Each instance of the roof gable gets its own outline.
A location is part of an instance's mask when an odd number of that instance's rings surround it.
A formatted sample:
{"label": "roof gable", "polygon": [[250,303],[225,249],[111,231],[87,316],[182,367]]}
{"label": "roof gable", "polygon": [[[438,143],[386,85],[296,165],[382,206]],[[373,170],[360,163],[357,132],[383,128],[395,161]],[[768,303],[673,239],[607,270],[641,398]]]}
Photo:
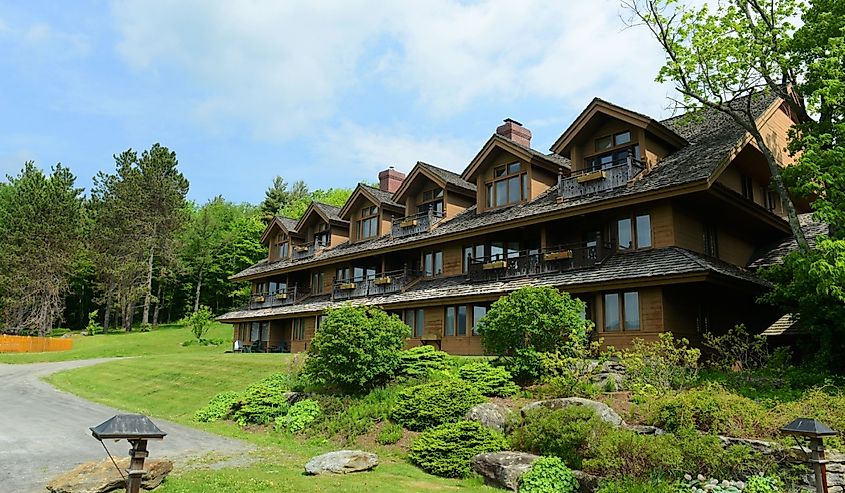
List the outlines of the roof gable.
{"label": "roof gable", "polygon": [[366,200],[376,206],[391,208],[400,211],[404,210],[404,206],[394,201],[389,193],[367,185],[359,183],[339,213],[339,217],[344,220],[349,220],[354,205],[361,200]]}
{"label": "roof gable", "polygon": [[324,222],[329,225],[334,224],[344,226],[348,223],[339,217],[340,208],[332,205],[314,201],[312,201],[307,208],[305,212],[296,225],[297,230],[304,230],[308,223],[315,214]]}
{"label": "roof gable", "polygon": [[550,149],[554,153],[563,156],[569,155],[573,143],[585,132],[589,132],[592,127],[605,116],[616,119],[643,129],[672,145],[677,149],[687,144],[686,140],[675,132],[652,118],[595,97],[590,103],[556,141]]}
{"label": "roof gable", "polygon": [[469,196],[474,196],[476,189],[475,184],[465,181],[456,173],[419,161],[414,167],[405,179],[399,189],[394,193],[394,197],[397,202],[403,202],[407,195],[421,177],[427,178],[441,187],[459,191]]}
{"label": "roof gable", "polygon": [[555,172],[561,167],[568,169],[570,168],[569,160],[560,156],[544,154],[529,147],[524,146],[497,134],[493,134],[463,172],[461,178],[469,182],[473,181],[489,158],[499,152],[506,152],[533,164],[538,164]]}
{"label": "roof gable", "polygon": [[261,243],[264,244],[269,240],[270,236],[274,231],[278,230],[288,234],[297,234],[297,228],[296,230],[297,223],[295,219],[282,216],[275,216],[268,224],[261,237]]}

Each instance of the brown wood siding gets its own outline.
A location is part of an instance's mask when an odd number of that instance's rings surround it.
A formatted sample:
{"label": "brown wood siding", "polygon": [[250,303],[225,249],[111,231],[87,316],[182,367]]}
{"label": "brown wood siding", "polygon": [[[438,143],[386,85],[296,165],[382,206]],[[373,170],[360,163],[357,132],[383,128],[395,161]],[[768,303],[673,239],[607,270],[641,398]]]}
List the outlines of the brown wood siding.
{"label": "brown wood siding", "polygon": [[529,171],[530,184],[529,185],[529,195],[531,200],[533,200],[553,186],[557,184],[557,174],[543,168],[536,166],[532,166]]}
{"label": "brown wood siding", "polygon": [[312,315],[313,316],[305,316],[305,323],[304,340],[291,341],[291,352],[305,352],[310,345],[310,343],[314,336],[315,332],[316,317]]}
{"label": "brown wood siding", "polygon": [[443,276],[454,276],[463,273],[462,244],[458,242],[452,242],[447,244],[443,245]]}
{"label": "brown wood siding", "polygon": [[779,108],[767,119],[759,124],[761,134],[777,160],[781,165],[788,166],[794,164],[795,160],[786,150],[788,143],[788,132],[793,123],[791,119],[783,110]]}
{"label": "brown wood siding", "polygon": [[331,242],[330,246],[335,247],[349,240],[349,229],[337,226],[331,226]]}
{"label": "brown wood siding", "polygon": [[452,192],[447,191],[445,199],[446,201],[445,206],[446,218],[453,218],[471,206],[476,205],[473,199],[452,191]]}
{"label": "brown wood siding", "polygon": [[626,290],[624,291],[638,291],[639,295],[641,328],[636,331],[619,331],[607,332],[603,331],[604,321],[603,293],[598,293],[595,297],[593,307],[593,313],[599,337],[603,338],[605,345],[617,348],[624,348],[629,346],[634,338],[640,338],[646,340],[654,340],[658,334],[664,331],[664,320],[662,290],[660,287],[647,288]]}
{"label": "brown wood siding", "polygon": [[754,247],[750,242],[743,239],[731,232],[729,232],[722,228],[718,229],[718,242],[719,258],[731,264],[742,266],[746,266],[751,256],[754,252]]}
{"label": "brown wood siding", "polygon": [[702,253],[704,252],[704,234],[703,223],[690,212],[676,206],[673,209],[675,246]]}
{"label": "brown wood siding", "polygon": [[667,200],[662,202],[654,203],[650,209],[652,233],[652,243],[654,248],[661,248],[675,245],[675,226],[673,221],[672,206]]}

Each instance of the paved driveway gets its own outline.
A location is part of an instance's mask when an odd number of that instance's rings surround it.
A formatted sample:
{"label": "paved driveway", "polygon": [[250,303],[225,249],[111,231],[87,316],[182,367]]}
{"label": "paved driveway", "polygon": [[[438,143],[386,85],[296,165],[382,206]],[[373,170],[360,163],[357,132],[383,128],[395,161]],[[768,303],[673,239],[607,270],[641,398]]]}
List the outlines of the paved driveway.
{"label": "paved driveway", "polygon": [[[88,428],[98,424],[121,411],[91,402],[57,390],[39,379],[44,375],[65,370],[99,363],[106,360],[85,360],[65,362],[16,365],[0,363],[0,493],[46,492],[44,485],[54,476],[84,462],[108,458],[101,444],[92,437]],[[151,458],[197,456],[212,452],[220,452],[227,455],[241,453],[252,448],[244,442],[221,437],[158,419],[153,421],[168,434],[162,442],[150,442]],[[126,456],[130,446],[125,440],[119,442],[109,441],[105,443],[116,458]],[[110,378],[105,372],[102,378]]]}

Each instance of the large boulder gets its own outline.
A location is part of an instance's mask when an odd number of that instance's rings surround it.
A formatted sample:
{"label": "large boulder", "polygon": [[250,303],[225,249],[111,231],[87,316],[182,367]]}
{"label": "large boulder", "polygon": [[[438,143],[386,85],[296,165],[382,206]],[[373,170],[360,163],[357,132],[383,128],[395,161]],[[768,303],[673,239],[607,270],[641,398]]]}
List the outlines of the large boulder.
{"label": "large boulder", "polygon": [[507,422],[509,414],[508,409],[500,405],[492,403],[482,403],[471,408],[465,415],[465,419],[469,421],[475,421],[490,429],[500,432],[504,432]]}
{"label": "large boulder", "polygon": [[500,452],[478,454],[471,459],[471,469],[483,477],[487,485],[514,491],[518,490],[520,476],[531,468],[533,463],[540,457],[532,454],[521,452],[504,451]]}
{"label": "large boulder", "polygon": [[316,475],[328,473],[341,474],[364,471],[372,469],[378,465],[379,460],[376,454],[358,450],[342,450],[340,451],[330,452],[313,458],[305,464],[305,470],[307,474]]}
{"label": "large boulder", "polygon": [[599,482],[599,478],[588,473],[578,470],[572,470],[572,471],[579,483],[578,493],[593,493],[598,490]]}
{"label": "large boulder", "polygon": [[[126,489],[125,481],[110,459],[95,461],[82,464],[71,470],[58,476],[49,482],[46,488],[50,493],[104,493]],[[151,490],[159,486],[166,476],[172,471],[173,463],[168,460],[146,460],[144,466],[145,472],[142,478],[142,489]],[[129,466],[129,457],[117,459],[117,466],[125,473]]]}
{"label": "large boulder", "polygon": [[523,415],[528,411],[544,407],[550,409],[561,409],[572,406],[581,406],[588,407],[594,411],[602,420],[616,427],[624,426],[625,422],[614,410],[604,403],[588,399],[572,397],[561,398],[538,401],[533,402],[526,405],[520,410]]}

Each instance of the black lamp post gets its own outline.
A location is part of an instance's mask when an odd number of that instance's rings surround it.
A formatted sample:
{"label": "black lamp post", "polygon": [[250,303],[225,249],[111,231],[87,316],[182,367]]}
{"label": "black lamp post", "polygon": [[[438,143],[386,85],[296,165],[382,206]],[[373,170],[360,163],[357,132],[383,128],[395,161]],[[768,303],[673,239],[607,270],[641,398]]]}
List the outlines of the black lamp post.
{"label": "black lamp post", "polygon": [[798,418],[781,428],[781,432],[787,435],[798,437],[808,438],[810,442],[810,446],[811,456],[809,461],[812,465],[814,472],[816,489],[817,493],[828,493],[825,452],[823,441],[824,436],[836,436],[838,433],[826,425],[814,419],[808,418]]}
{"label": "black lamp post", "polygon": [[126,493],[139,493],[141,483],[144,472],[144,460],[150,454],[147,450],[147,440],[162,440],[167,434],[160,429],[147,417],[139,414],[124,414],[115,416],[97,426],[90,428],[92,434],[97,440],[112,439],[116,440],[127,439],[133,447],[129,450],[130,462],[126,484]]}

